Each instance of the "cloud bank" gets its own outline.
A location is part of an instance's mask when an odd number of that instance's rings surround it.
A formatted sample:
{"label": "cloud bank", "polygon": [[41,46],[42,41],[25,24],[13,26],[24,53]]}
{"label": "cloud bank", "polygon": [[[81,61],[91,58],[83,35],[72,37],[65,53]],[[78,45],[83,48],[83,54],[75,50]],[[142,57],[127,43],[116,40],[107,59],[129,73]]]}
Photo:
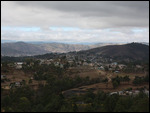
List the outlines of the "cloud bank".
{"label": "cloud bank", "polygon": [[1,39],[29,41],[43,41],[41,40],[48,41],[62,41],[67,42],[65,41],[83,42],[113,42],[118,42],[123,41],[121,42],[144,41],[149,42],[149,1],[119,1],[121,2],[115,1],[89,1],[85,2],[81,1],[72,1],[68,2],[54,1],[26,1],[28,2],[22,1],[11,1],[9,2],[3,1],[1,7],[1,24],[2,32]]}

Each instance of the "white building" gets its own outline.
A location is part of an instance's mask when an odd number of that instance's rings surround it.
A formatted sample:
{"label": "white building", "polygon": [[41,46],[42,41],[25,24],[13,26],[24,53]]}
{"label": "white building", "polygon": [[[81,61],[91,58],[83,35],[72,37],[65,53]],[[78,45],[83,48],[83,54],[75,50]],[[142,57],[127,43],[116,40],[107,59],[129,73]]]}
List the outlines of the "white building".
{"label": "white building", "polygon": [[21,69],[22,67],[23,62],[17,62],[16,65],[16,69]]}

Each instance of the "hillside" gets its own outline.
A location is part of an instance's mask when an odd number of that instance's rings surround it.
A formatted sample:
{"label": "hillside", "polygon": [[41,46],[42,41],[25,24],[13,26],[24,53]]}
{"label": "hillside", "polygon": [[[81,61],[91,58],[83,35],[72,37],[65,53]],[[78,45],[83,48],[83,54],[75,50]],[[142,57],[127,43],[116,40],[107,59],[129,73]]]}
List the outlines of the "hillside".
{"label": "hillside", "polygon": [[34,44],[22,42],[15,42],[13,43],[2,43],[1,46],[1,55],[4,56],[27,56],[40,55],[48,53],[65,53],[75,51],[82,51],[78,53],[80,54],[81,53],[87,54],[85,53],[104,55],[102,56],[117,57],[128,57],[132,59],[145,59],[149,58],[149,46],[146,45],[141,43],[132,43],[123,45],[121,44],[108,43],[99,43],[91,45],[72,44],[54,43],[46,43]]}
{"label": "hillside", "polygon": [[58,43],[47,43],[43,44],[38,45],[46,51],[53,52],[61,53],[64,53],[72,51],[77,51],[90,49],[91,48],[87,45],[72,44],[68,44]]}
{"label": "hillside", "polygon": [[53,52],[54,53],[65,53],[73,51],[77,51],[86,50],[97,47],[100,47],[106,45],[112,45],[112,43],[106,44],[107,43],[102,43],[91,45],[72,44],[55,43],[39,43],[35,44],[22,42],[13,42],[11,43],[2,43],[1,46],[1,55],[4,56],[26,56],[39,55]]}
{"label": "hillside", "polygon": [[110,45],[96,48],[85,51],[81,51],[77,54],[85,54],[85,55],[87,54],[100,55],[102,56],[116,58],[121,59],[128,58],[136,60],[144,60],[149,59],[149,46],[143,44],[137,43],[129,43],[131,44],[119,45]]}
{"label": "hillside", "polygon": [[26,56],[35,55],[47,53],[49,51],[46,51],[39,47],[35,45],[22,42],[17,42],[15,43],[7,43],[1,44],[1,55],[8,56]]}

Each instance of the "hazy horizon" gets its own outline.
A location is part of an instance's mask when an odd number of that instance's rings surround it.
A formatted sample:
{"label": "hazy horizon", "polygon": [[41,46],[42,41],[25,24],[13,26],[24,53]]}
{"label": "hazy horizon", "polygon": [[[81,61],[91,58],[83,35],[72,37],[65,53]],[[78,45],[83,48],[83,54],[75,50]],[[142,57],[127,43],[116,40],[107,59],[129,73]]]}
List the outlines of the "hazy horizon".
{"label": "hazy horizon", "polygon": [[[12,40],[14,41],[10,40],[1,40],[1,43],[12,43],[21,42],[35,44],[41,44],[52,43],[56,43],[60,44],[58,43],[63,44],[73,44],[86,45],[93,45],[102,43],[103,44],[110,44],[108,43],[113,44],[121,44],[134,43],[132,42],[90,42],[92,43],[88,42],[66,42],[52,41],[20,41]],[[149,45],[149,42],[134,42],[137,43],[148,43]]]}

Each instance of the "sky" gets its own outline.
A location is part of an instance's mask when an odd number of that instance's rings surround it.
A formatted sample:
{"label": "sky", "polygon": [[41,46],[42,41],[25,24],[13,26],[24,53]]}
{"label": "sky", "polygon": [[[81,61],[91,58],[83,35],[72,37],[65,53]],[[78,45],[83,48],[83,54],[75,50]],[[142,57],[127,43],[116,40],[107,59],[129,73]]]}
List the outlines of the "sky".
{"label": "sky", "polygon": [[149,1],[1,1],[1,40],[22,41],[36,41],[53,42],[76,43],[89,43],[110,42],[125,42],[123,43],[130,42],[149,42]]}

